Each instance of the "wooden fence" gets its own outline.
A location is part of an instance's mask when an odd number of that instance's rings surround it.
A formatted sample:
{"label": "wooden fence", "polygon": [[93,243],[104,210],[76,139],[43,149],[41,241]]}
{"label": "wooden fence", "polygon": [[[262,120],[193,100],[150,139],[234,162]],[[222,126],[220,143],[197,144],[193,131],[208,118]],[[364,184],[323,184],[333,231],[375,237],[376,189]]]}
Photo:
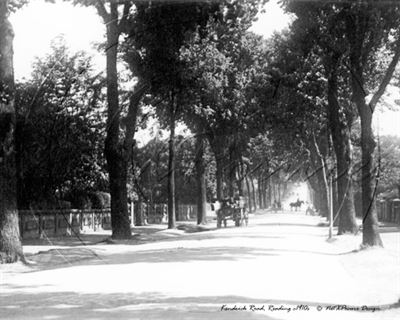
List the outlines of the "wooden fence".
{"label": "wooden fence", "polygon": [[400,224],[400,199],[395,199],[393,200],[381,200],[377,201],[377,208],[378,220],[381,222],[388,222]]}
{"label": "wooden fence", "polygon": [[[168,222],[168,211],[167,204],[150,204],[142,203],[139,205],[135,203],[135,210],[142,210],[142,214],[144,215],[147,222],[151,224],[158,223],[164,223]],[[197,218],[197,206],[192,204],[178,204],[177,207],[177,212],[176,221],[195,221]],[[208,217],[215,217],[215,212],[211,209],[211,204],[207,203],[206,211]]]}
{"label": "wooden fence", "polygon": [[63,210],[20,210],[19,214],[20,232],[23,239],[27,239],[36,238],[60,236],[78,234],[82,231],[90,230],[107,229],[111,229],[111,218],[110,209],[88,210],[67,209]]}
{"label": "wooden fence", "polygon": [[[20,210],[19,215],[20,231],[23,239],[27,239],[59,236],[72,235],[87,231],[106,230],[111,229],[111,218],[110,209],[95,209],[87,210],[65,209],[63,210]],[[142,203],[136,204],[133,209],[130,205],[130,222],[133,227],[134,223],[134,211],[140,210],[148,223],[152,224],[161,223],[166,223],[168,220],[166,204],[151,204]],[[400,198],[393,200],[381,200],[377,201],[377,211],[379,222],[387,222],[400,224]],[[197,217],[197,206],[189,204],[179,204],[177,207],[177,221],[195,221]],[[210,204],[207,204],[207,215],[209,218],[214,216],[215,212],[211,209]]]}
{"label": "wooden fence", "polygon": [[[20,231],[23,239],[28,239],[72,235],[87,231],[106,230],[111,229],[111,216],[110,209],[93,209],[87,210],[67,209],[61,210],[20,210],[19,215]],[[131,227],[135,221],[135,211],[139,210],[147,223],[152,224],[166,223],[168,221],[167,208],[167,204],[157,204],[135,203],[134,207],[129,206]],[[197,217],[197,206],[188,204],[179,204],[177,207],[177,221],[195,221]],[[210,218],[213,216],[210,206],[207,204],[207,214]]]}

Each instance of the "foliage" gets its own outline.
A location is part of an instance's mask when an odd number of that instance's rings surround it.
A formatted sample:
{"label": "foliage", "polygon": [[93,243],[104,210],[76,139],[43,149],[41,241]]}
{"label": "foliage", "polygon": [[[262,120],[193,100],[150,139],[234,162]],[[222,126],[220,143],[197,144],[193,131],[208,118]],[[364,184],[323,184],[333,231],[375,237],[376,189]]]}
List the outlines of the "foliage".
{"label": "foliage", "polygon": [[49,200],[62,197],[71,192],[90,190],[103,189],[106,178],[104,171],[104,161],[101,155],[103,148],[104,127],[102,120],[103,97],[101,91],[103,84],[102,78],[92,76],[90,58],[81,52],[74,54],[69,53],[62,39],[53,43],[52,52],[44,58],[35,60],[32,80],[18,84],[16,103],[18,114],[18,122],[17,139],[19,154],[20,184],[22,204],[26,206],[36,201]]}
{"label": "foliage", "polygon": [[264,117],[270,139],[274,142],[275,148],[281,155],[288,151],[295,162],[300,160],[299,156],[305,152],[309,153],[313,142],[312,136],[322,136],[326,130],[326,107],[327,103],[326,94],[326,80],[324,76],[320,58],[312,52],[305,52],[298,40],[294,37],[293,33],[285,32],[281,34],[275,34],[270,40],[269,46],[271,51],[272,61],[268,70],[270,82],[270,89],[263,94],[268,96],[260,99],[268,102],[271,107],[264,109]]}
{"label": "foliage", "polygon": [[111,202],[111,197],[109,193],[96,191],[90,192],[84,192],[76,190],[72,190],[67,196],[66,198],[70,201],[72,208],[79,209],[103,209],[110,208]]}
{"label": "foliage", "polygon": [[[167,183],[168,161],[168,141],[157,137],[148,142],[145,146],[139,149],[135,153],[135,164],[133,182],[134,188],[136,193],[142,200],[157,203],[165,203],[167,200]],[[176,193],[178,202],[183,203],[196,203],[196,190],[195,186],[196,180],[196,176],[194,166],[195,152],[196,154],[194,137],[177,136],[176,159]],[[210,152],[207,148],[204,160],[208,163],[206,172],[207,176],[207,191],[208,197],[210,200],[215,192],[215,174],[215,165]]]}
{"label": "foliage", "polygon": [[395,190],[398,198],[400,198],[400,165],[399,161],[400,157],[400,137],[396,136],[381,136],[380,139],[380,143],[379,148],[376,152],[376,157],[381,161],[379,187],[379,192],[390,192]]}
{"label": "foliage", "polygon": [[[28,3],[28,0],[9,0],[8,3],[8,5],[10,12],[14,12],[22,7]],[[48,0],[48,1],[52,2],[49,0]]]}
{"label": "foliage", "polygon": [[[217,20],[209,20],[204,30],[198,30],[191,35],[180,50],[180,59],[185,67],[185,95],[182,103],[185,107],[180,115],[192,131],[207,136],[217,159],[225,159],[226,170],[230,172],[239,171],[239,165],[247,144],[249,137],[258,133],[260,129],[259,106],[255,98],[255,91],[260,90],[266,61],[265,44],[261,37],[247,31],[257,11],[257,0],[247,5],[242,3],[238,6],[226,6]],[[228,155],[230,163],[226,161]]]}
{"label": "foliage", "polygon": [[179,50],[185,39],[186,33],[192,30],[194,31],[198,25],[203,23],[208,20],[208,11],[213,4],[187,2],[181,3],[144,2],[137,4],[135,13],[132,19],[132,28],[128,40],[134,47],[140,50],[144,61],[143,63],[144,73],[151,84],[151,91],[159,94],[161,89],[165,88],[166,95],[173,89],[176,89],[184,85],[181,79],[182,73],[181,65],[178,59]]}

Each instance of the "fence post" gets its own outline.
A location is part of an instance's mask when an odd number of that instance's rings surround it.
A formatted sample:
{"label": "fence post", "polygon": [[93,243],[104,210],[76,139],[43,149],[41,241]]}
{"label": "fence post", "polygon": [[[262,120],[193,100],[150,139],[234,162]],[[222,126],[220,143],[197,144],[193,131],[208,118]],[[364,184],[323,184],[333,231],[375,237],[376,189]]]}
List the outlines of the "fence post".
{"label": "fence post", "polygon": [[91,216],[93,231],[96,231],[95,220],[95,215],[93,210],[91,210]]}
{"label": "fence post", "polygon": [[73,232],[72,227],[73,229],[72,224],[72,211],[70,211],[69,214],[69,223],[67,229],[68,230],[69,228],[69,234],[71,237]]}
{"label": "fence post", "polygon": [[400,222],[400,199],[394,199],[393,202],[393,221],[391,222],[398,223]]}
{"label": "fence post", "polygon": [[131,223],[131,227],[134,227],[135,225],[134,209],[134,204],[133,199],[130,203],[130,209]]}
{"label": "fence post", "polygon": [[84,230],[83,229],[83,215],[82,211],[79,211],[79,217],[80,231]]}

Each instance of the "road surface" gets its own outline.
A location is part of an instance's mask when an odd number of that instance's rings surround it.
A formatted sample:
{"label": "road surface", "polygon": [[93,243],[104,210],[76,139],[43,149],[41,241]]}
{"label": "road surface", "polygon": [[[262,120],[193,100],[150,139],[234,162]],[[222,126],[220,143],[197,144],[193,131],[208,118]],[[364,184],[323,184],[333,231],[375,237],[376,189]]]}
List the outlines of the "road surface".
{"label": "road surface", "polygon": [[279,213],[259,212],[251,217],[249,226],[236,228],[231,221],[227,228],[215,229],[213,224],[201,232],[168,231],[162,226],[149,226],[146,233],[129,242],[106,243],[84,246],[24,246],[26,252],[37,252],[29,257],[35,264],[31,266],[0,266],[0,319],[358,319],[395,319],[399,317],[400,279],[400,230],[395,227],[384,229],[382,235],[386,249],[373,249],[358,251],[361,235],[336,237],[331,241],[327,241],[328,227],[320,225],[322,219],[297,213]]}

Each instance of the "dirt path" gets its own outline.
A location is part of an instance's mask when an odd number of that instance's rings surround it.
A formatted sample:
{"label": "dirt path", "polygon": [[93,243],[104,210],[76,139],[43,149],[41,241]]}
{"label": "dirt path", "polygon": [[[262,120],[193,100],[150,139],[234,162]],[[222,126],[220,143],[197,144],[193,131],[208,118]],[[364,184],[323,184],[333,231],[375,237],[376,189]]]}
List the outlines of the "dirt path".
{"label": "dirt path", "polygon": [[[90,246],[61,247],[30,257],[38,263],[35,267],[22,267],[0,270],[0,319],[9,319],[304,319],[396,319],[400,314],[395,304],[400,296],[400,239],[398,231],[382,233],[386,248],[354,252],[361,242],[361,235],[341,237],[332,242],[326,242],[327,228],[318,226],[320,219],[299,214],[282,213],[278,214],[259,214],[251,218],[248,228],[230,228],[192,233],[165,230],[147,234],[147,243],[138,244],[137,240],[115,244],[101,244]],[[367,311],[350,311],[350,309],[368,307]],[[372,312],[374,305],[384,311]]]}

